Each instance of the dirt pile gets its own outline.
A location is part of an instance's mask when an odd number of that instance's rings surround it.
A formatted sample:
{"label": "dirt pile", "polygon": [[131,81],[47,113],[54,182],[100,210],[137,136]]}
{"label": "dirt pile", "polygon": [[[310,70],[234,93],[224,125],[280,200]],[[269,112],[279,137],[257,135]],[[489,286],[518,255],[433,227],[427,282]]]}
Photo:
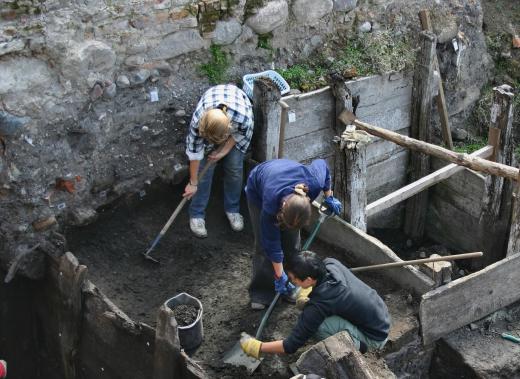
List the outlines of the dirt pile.
{"label": "dirt pile", "polygon": [[172,309],[175,318],[179,326],[186,326],[190,325],[197,319],[198,313],[198,308],[194,306],[185,304],[180,304],[169,308]]}

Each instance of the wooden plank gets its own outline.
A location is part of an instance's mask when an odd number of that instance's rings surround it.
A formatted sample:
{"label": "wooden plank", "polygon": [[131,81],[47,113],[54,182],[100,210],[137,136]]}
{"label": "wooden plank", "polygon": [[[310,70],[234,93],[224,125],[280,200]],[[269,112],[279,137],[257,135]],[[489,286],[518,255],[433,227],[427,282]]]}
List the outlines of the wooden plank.
{"label": "wooden plank", "polygon": [[279,135],[279,139],[278,158],[280,159],[284,157],[285,132],[287,123],[288,121],[288,112],[289,106],[284,101],[280,100],[279,103],[282,109],[281,118],[281,122]]}
{"label": "wooden plank", "polygon": [[367,231],[367,220],[365,211],[367,202],[367,197],[366,174],[367,170],[366,161],[366,146],[363,144],[359,144],[353,149],[344,148],[346,167],[346,172],[347,184],[346,182],[347,193],[345,207],[349,207],[349,217],[351,225],[364,231]]}
{"label": "wooden plank", "polygon": [[281,120],[281,108],[278,102],[281,97],[280,91],[276,85],[268,80],[260,79],[256,80],[253,92],[254,95],[253,108],[255,124],[255,131],[252,143],[253,159],[260,162],[266,160],[278,158],[279,140]]}
{"label": "wooden plank", "polygon": [[[369,201],[372,202],[373,200],[388,194],[401,187],[406,184],[406,165],[408,158],[408,151],[405,150],[398,153],[385,161],[378,163],[367,168],[367,185],[369,196]],[[378,196],[374,198],[373,194],[377,192]]]}
{"label": "wooden plank", "polygon": [[305,135],[286,140],[284,146],[284,157],[298,161],[302,161],[326,154],[330,154],[334,148],[332,141],[334,136],[332,129],[322,129]]}
{"label": "wooden plank", "polygon": [[[426,142],[430,142],[432,132],[430,127],[432,100],[432,90],[434,83],[434,73],[433,64],[436,53],[436,40],[434,35],[429,32],[422,32],[420,35],[420,51],[415,65],[413,99],[411,121],[411,137]],[[422,191],[412,198],[408,199],[406,206],[404,232],[414,240],[419,241],[423,238],[425,220],[428,201],[428,191]],[[413,182],[423,177],[429,173],[430,169],[430,156],[416,152],[412,152],[409,162],[409,182]]]}
{"label": "wooden plank", "polygon": [[[447,180],[444,182],[440,183],[434,188],[432,197],[438,197],[450,203],[455,208],[465,213],[466,217],[472,218],[476,220],[480,220],[481,205],[481,201],[484,190],[484,184],[475,192],[470,193],[468,186],[466,195],[464,192],[464,187],[459,187],[457,192],[452,190],[453,185],[449,185]],[[463,185],[465,182],[464,178],[456,181],[457,184]],[[449,220],[449,216],[447,215],[446,219]],[[447,227],[451,227],[448,224]]]}
{"label": "wooden plank", "polygon": [[510,256],[520,252],[520,177],[519,177],[513,197],[512,204],[512,211],[510,232],[506,256]]}
{"label": "wooden plank", "polygon": [[59,259],[59,274],[57,278],[61,306],[58,312],[58,328],[60,332],[60,343],[61,359],[64,371],[63,377],[67,379],[73,379],[78,377],[77,367],[77,354],[81,333],[81,326],[83,314],[82,309],[83,298],[82,293],[82,288],[86,279],[87,267],[79,264],[75,256],[71,253],[67,252]]}
{"label": "wooden plank", "polygon": [[[372,137],[372,141],[367,147],[367,166],[371,166],[391,158],[396,154],[408,150],[405,148],[380,138],[376,137]],[[409,135],[410,128],[408,127],[397,131],[400,134],[405,135]]]}
{"label": "wooden plank", "polygon": [[[488,240],[482,242],[489,245],[487,252],[486,263],[488,264],[500,260],[506,255],[507,247],[507,240],[508,226],[498,229],[497,226],[501,223],[509,224],[511,215],[511,208],[508,204],[511,198],[512,192],[512,185],[502,177],[494,176],[490,176],[486,178],[486,187],[482,203],[481,226],[481,230],[486,230],[495,228],[496,234],[494,238],[496,245],[491,244]],[[511,165],[513,162],[513,155],[514,145],[512,128],[513,116],[513,101],[514,97],[513,90],[510,86],[505,85],[493,88],[493,101],[491,109],[489,137],[495,144],[494,156],[497,164]],[[499,245],[502,240],[505,246]]]}
{"label": "wooden plank", "polygon": [[[454,164],[450,164],[398,190],[368,205],[366,211],[368,216],[375,214],[400,202],[411,197],[427,188],[432,186],[439,182],[444,180],[465,169],[464,167]],[[491,155],[493,151],[493,146],[487,146],[471,154],[471,156],[478,156],[484,158]]]}
{"label": "wooden plank", "polygon": [[[437,55],[435,55],[434,60],[434,68],[439,74],[439,89],[438,94],[435,99],[440,118],[441,126],[441,130],[444,142],[447,147],[451,150],[453,150],[453,143],[451,133],[447,108],[445,100],[445,97],[443,85],[439,67]],[[430,15],[428,10],[421,10],[419,13],[422,29],[426,31],[433,31],[432,24],[430,19]]]}
{"label": "wooden plank", "polygon": [[305,98],[304,100],[288,100],[282,99],[289,107],[288,112],[291,112],[295,117],[294,121],[287,123],[285,130],[285,138],[286,140],[311,133],[319,130],[332,128],[335,122],[335,101],[331,90],[319,93],[314,96]]}
{"label": "wooden plank", "polygon": [[[376,238],[371,236],[359,229],[354,227],[339,217],[335,216],[327,219],[321,228],[318,237],[327,243],[336,247],[348,254],[349,259],[355,260],[360,264],[367,265],[402,261],[392,250]],[[422,294],[430,290],[434,285],[433,281],[415,267],[405,266],[406,267],[392,268],[381,272],[380,275],[402,286],[402,287],[411,289],[414,293]],[[318,218],[317,209],[320,205],[316,202],[313,202],[314,219]]]}
{"label": "wooden plank", "polygon": [[[333,176],[334,184],[333,182],[334,195],[343,205],[340,217],[346,220],[349,219],[348,195],[347,183],[348,179],[346,165],[346,156],[344,152],[341,148],[341,144],[339,140],[335,144],[334,153]],[[345,109],[353,111],[352,96],[344,81],[335,81],[332,86],[332,90],[335,100],[335,122],[333,126],[334,134],[339,137],[343,132],[345,127],[338,119],[339,114]]]}
{"label": "wooden plank", "polygon": [[353,122],[359,129],[364,130],[371,134],[388,140],[412,150],[417,151],[454,163],[467,167],[476,171],[482,172],[507,178],[514,180],[518,179],[519,169],[506,165],[493,162],[477,157],[471,157],[467,154],[454,152],[436,145],[417,140],[373,125],[368,124],[357,119],[351,121],[352,115],[344,113],[339,117],[345,124],[349,124]]}
{"label": "wooden plank", "polygon": [[170,379],[181,378],[182,360],[180,343],[178,335],[177,326],[173,311],[163,304],[158,311],[155,339],[154,364],[153,379]]}
{"label": "wooden plank", "polygon": [[420,308],[420,318],[423,341],[424,345],[428,345],[450,332],[472,322],[476,321],[501,308],[520,300],[520,291],[512,290],[520,288],[520,254],[515,254],[491,265],[479,271],[454,281],[429,292],[422,296]]}

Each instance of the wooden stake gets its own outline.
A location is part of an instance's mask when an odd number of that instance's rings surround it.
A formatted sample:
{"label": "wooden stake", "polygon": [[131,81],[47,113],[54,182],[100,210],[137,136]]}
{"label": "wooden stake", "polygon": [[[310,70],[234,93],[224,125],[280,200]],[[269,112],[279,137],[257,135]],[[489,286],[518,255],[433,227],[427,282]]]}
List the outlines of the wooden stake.
{"label": "wooden stake", "polygon": [[[511,208],[509,204],[512,194],[512,185],[510,181],[505,181],[503,177],[488,176],[486,180],[479,225],[481,229],[480,235],[483,236],[481,244],[483,250],[486,254],[486,265],[497,261],[505,257],[507,250],[509,223],[511,219]],[[493,101],[491,109],[489,139],[494,145],[494,156],[496,163],[511,165],[513,160],[513,139],[512,132],[513,110],[513,90],[508,84],[493,88]]]}
{"label": "wooden stake", "polygon": [[[428,32],[422,32],[420,36],[421,38],[421,50],[416,63],[414,78],[413,95],[411,121],[411,137],[430,143],[431,135],[431,130],[430,123],[431,119],[432,91],[434,76],[433,64],[436,50],[436,40],[434,35]],[[424,232],[424,227],[428,202],[428,191],[423,191],[407,201],[404,228],[404,232],[414,240],[421,240]],[[409,165],[410,169],[409,182],[414,182],[427,175],[430,171],[430,156],[415,152],[411,152]]]}
{"label": "wooden stake", "polygon": [[[440,77],[440,72],[437,55],[435,53],[434,62],[434,68],[439,74],[439,89],[438,94],[435,98],[440,118],[441,126],[441,131],[443,136],[443,140],[446,146],[451,150],[453,150],[453,144],[449,122],[449,118],[446,104],[444,90],[441,75]],[[430,14],[428,10],[421,10],[419,13],[422,29],[424,31],[433,31],[432,22],[431,24]]]}
{"label": "wooden stake", "polygon": [[[349,208],[349,198],[347,194],[347,184],[348,180],[347,175],[346,153],[340,149],[338,144],[335,150],[333,174],[334,186],[334,196],[344,205],[342,212],[339,216],[345,220],[349,220],[350,215]],[[334,128],[334,132],[336,136],[340,136],[344,130],[345,126],[340,121],[338,117],[344,110],[353,111],[352,97],[350,92],[346,86],[344,80],[336,80],[332,85],[332,90],[335,97],[336,121]]]}
{"label": "wooden stake", "polygon": [[493,162],[477,157],[472,157],[468,154],[464,153],[457,153],[439,146],[414,139],[361,121],[356,119],[354,115],[349,112],[343,112],[339,118],[345,125],[354,124],[358,128],[366,131],[370,134],[390,141],[415,151],[419,151],[456,164],[478,171],[507,178],[514,180],[518,180],[519,169],[517,168]]}
{"label": "wooden stake", "polygon": [[155,342],[153,379],[173,379],[182,377],[183,359],[181,355],[180,342],[178,337],[177,324],[172,310],[163,304],[158,312],[157,319]]}
{"label": "wooden stake", "polygon": [[355,149],[345,149],[344,153],[346,156],[346,185],[347,189],[345,207],[348,207],[351,225],[361,230],[366,232],[367,228],[366,208],[367,202],[366,179],[366,145],[359,144]]}
{"label": "wooden stake", "polygon": [[512,202],[512,219],[509,238],[506,256],[510,256],[520,252],[520,173],[516,185],[516,191],[513,195]]}
{"label": "wooden stake", "polygon": [[284,154],[285,132],[286,125],[288,116],[288,109],[290,108],[288,104],[281,100],[280,99],[279,103],[282,109],[281,118],[281,122],[279,135],[279,139],[278,158],[283,158]]}
{"label": "wooden stake", "polygon": [[281,96],[280,90],[274,83],[267,79],[260,78],[255,81],[253,92],[253,107],[255,123],[255,131],[253,143],[253,159],[260,162],[267,160],[278,158],[280,142],[281,110],[279,103]]}

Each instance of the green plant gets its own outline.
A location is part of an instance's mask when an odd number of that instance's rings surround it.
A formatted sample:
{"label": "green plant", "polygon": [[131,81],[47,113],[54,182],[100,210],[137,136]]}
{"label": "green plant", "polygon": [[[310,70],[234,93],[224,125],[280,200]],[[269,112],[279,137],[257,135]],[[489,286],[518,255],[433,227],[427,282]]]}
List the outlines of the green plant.
{"label": "green plant", "polygon": [[456,152],[461,153],[465,153],[470,154],[486,146],[487,144],[487,139],[485,138],[474,138],[476,139],[472,139],[466,143],[461,143],[456,145],[453,150]]}
{"label": "green plant", "polygon": [[273,47],[271,45],[271,40],[273,36],[273,34],[271,32],[269,33],[258,35],[258,40],[257,47],[271,51],[273,50]]}
{"label": "green plant", "polygon": [[200,72],[206,75],[209,80],[211,84],[216,84],[221,83],[225,81],[227,77],[226,72],[229,65],[229,61],[226,53],[222,50],[220,46],[216,45],[211,45],[210,50],[211,55],[211,59],[208,63],[202,64],[199,67]]}

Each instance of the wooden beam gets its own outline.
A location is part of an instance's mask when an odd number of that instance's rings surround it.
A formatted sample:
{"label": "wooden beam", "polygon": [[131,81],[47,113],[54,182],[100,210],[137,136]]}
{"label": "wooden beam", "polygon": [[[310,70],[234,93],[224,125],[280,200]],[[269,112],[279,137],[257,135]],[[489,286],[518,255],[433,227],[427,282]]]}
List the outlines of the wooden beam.
{"label": "wooden beam", "polygon": [[[505,257],[507,249],[509,224],[511,217],[511,207],[509,203],[512,195],[512,183],[502,177],[488,176],[485,181],[485,191],[483,196],[479,227],[481,229],[479,235],[485,235],[484,231],[491,232],[492,238],[482,238],[482,248],[486,255],[485,265],[498,261]],[[513,103],[514,97],[513,90],[508,84],[493,88],[493,101],[490,113],[490,126],[488,138],[494,145],[494,157],[497,164],[511,165],[513,161],[513,152],[514,148],[513,137]]]}
{"label": "wooden beam", "polygon": [[177,328],[177,323],[175,319],[173,311],[163,304],[158,311],[155,340],[154,361],[153,379],[173,379],[182,377],[181,372],[184,360],[181,355],[181,351]]}
{"label": "wooden beam", "polygon": [[511,225],[508,244],[506,256],[510,256],[520,252],[520,175],[516,184],[516,191],[513,195],[512,204],[512,210]]}
{"label": "wooden beam", "polygon": [[[318,238],[326,243],[336,247],[342,251],[348,261],[354,260],[360,264],[369,265],[392,262],[403,262],[391,249],[376,238],[355,227],[339,217],[335,216],[327,219],[318,234]],[[434,282],[423,273],[413,266],[405,266],[390,269],[380,272],[381,276],[398,284],[402,287],[411,289],[415,293],[420,295],[425,293],[434,287]],[[318,217],[318,211],[320,204],[315,201],[313,203],[313,223]]]}
{"label": "wooden beam", "polygon": [[287,122],[289,105],[283,101],[281,100],[280,99],[279,103],[282,109],[281,118],[281,122],[279,134],[279,140],[278,157],[279,159],[284,157],[285,135],[285,131]]}
{"label": "wooden beam", "polygon": [[520,300],[520,291],[514,290],[520,288],[520,254],[515,254],[487,267],[482,270],[456,280],[429,292],[423,295],[420,306],[420,316],[423,344],[429,345],[448,333],[470,323],[478,320],[501,308]]}
{"label": "wooden beam", "polygon": [[362,144],[358,144],[358,146],[353,149],[349,149],[345,148],[344,153],[346,156],[346,178],[347,196],[345,207],[349,208],[350,223],[355,227],[366,232],[367,228],[367,217],[365,211],[367,203],[367,199],[366,178],[367,174],[366,155],[366,145]]}
{"label": "wooden beam", "polygon": [[79,349],[79,345],[81,333],[81,328],[83,317],[83,298],[82,291],[83,285],[86,279],[87,267],[79,264],[77,259],[71,252],[67,252],[59,258],[59,267],[58,286],[61,306],[58,311],[58,327],[60,334],[60,345],[61,359],[63,367],[63,377],[67,379],[73,379],[78,377],[78,371],[76,365],[77,360],[76,356]]}
{"label": "wooden beam", "polygon": [[[430,187],[444,180],[465,169],[465,167],[454,164],[450,164],[434,172],[387,195],[369,204],[366,209],[367,217],[371,216],[400,202],[411,197],[425,189]],[[487,146],[469,155],[472,157],[477,157],[486,158],[492,155],[493,150],[493,146]]]}
{"label": "wooden beam", "polygon": [[279,88],[269,79],[260,78],[255,81],[253,92],[253,107],[255,127],[255,131],[253,139],[253,159],[260,162],[267,160],[278,158],[280,141],[281,109],[279,102],[281,95]]}
{"label": "wooden beam", "polygon": [[[437,55],[435,53],[434,62],[434,68],[439,74],[439,89],[438,94],[435,98],[440,118],[441,126],[441,130],[444,142],[447,147],[451,150],[453,150],[453,144],[449,122],[449,118],[446,104],[445,99],[445,95],[441,76],[438,61]],[[420,20],[421,22],[422,30],[427,31],[433,31],[429,10],[421,10],[419,13]]]}
{"label": "wooden beam", "polygon": [[354,116],[347,112],[343,112],[339,118],[346,125],[354,123],[359,129],[367,131],[370,134],[380,137],[415,151],[419,151],[436,157],[471,169],[477,171],[508,178],[516,181],[518,178],[519,169],[506,165],[493,162],[477,157],[472,157],[465,153],[457,153],[439,146],[414,139],[361,121],[356,119],[351,120]]}
{"label": "wooden beam", "polygon": [[[431,142],[431,125],[432,89],[434,85],[434,59],[436,55],[436,37],[430,32],[421,32],[420,37],[420,49],[415,67],[413,93],[412,92],[411,137],[427,142]],[[423,236],[428,202],[428,191],[423,191],[407,201],[404,226],[404,233],[414,240],[421,240]],[[413,182],[427,175],[430,171],[430,156],[418,152],[412,152],[410,156],[409,167],[409,182]]]}
{"label": "wooden beam", "polygon": [[[334,184],[333,182],[334,196],[344,205],[340,217],[346,220],[350,220],[350,214],[348,204],[347,184],[348,180],[347,175],[346,156],[344,150],[341,150],[339,144],[337,144],[335,149],[334,158],[333,176]],[[331,86],[333,94],[335,98],[335,110],[336,116],[334,126],[334,134],[340,137],[344,129],[344,125],[339,121],[338,116],[345,110],[353,111],[352,96],[350,92],[343,80],[336,80]]]}

